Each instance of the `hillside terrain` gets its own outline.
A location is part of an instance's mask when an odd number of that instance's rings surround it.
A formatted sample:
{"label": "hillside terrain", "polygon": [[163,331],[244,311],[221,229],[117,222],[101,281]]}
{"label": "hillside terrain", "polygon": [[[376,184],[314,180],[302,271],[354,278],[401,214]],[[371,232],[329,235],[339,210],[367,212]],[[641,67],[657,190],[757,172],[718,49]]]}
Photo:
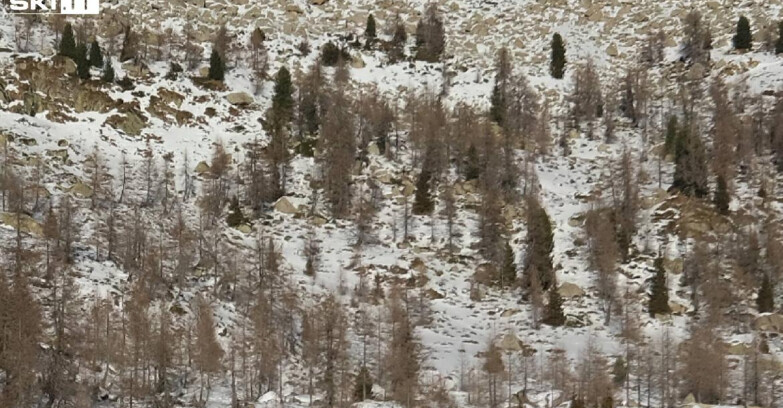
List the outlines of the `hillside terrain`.
{"label": "hillside terrain", "polygon": [[[783,318],[780,279],[783,275],[781,160],[783,156],[783,1],[444,0],[432,3],[422,0],[174,0],[163,3],[105,0],[98,16],[15,15],[0,9],[0,265],[0,407],[161,407],[384,406],[671,407],[686,404],[781,406]],[[564,76],[556,79],[552,43],[558,33],[565,45]],[[749,19],[753,46],[743,48],[737,38],[739,16]],[[102,63],[87,60],[86,52],[97,45],[102,51]],[[367,35],[370,15],[378,34]]]}

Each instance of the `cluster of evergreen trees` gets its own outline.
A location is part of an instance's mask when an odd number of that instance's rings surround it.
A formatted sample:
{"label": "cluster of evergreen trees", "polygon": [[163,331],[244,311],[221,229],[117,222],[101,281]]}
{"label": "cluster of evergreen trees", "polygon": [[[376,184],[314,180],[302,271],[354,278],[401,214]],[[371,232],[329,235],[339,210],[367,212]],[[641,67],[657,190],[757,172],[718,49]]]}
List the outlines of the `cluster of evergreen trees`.
{"label": "cluster of evergreen trees", "polygon": [[77,65],[76,72],[77,76],[82,79],[90,79],[90,67],[103,68],[102,80],[111,84],[114,80],[114,70],[110,58],[104,59],[100,46],[96,38],[89,46],[89,51],[86,43],[77,43],[75,39],[73,30],[70,23],[65,24],[59,46],[59,54],[72,59]]}

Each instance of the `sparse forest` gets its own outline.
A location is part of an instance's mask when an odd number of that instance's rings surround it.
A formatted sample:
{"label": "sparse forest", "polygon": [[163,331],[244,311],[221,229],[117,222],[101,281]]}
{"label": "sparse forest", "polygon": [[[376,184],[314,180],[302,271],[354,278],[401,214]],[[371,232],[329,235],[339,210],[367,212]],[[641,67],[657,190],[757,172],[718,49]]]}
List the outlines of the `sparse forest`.
{"label": "sparse forest", "polygon": [[369,406],[398,407],[667,408],[702,405],[783,407],[782,231],[783,113],[783,8],[696,1],[688,7],[666,0],[658,7],[517,0],[504,4],[474,0],[401,4],[390,2],[317,0],[248,4],[212,2],[144,6],[123,0],[104,6],[100,17],[10,13],[0,25],[0,407],[329,407]]}

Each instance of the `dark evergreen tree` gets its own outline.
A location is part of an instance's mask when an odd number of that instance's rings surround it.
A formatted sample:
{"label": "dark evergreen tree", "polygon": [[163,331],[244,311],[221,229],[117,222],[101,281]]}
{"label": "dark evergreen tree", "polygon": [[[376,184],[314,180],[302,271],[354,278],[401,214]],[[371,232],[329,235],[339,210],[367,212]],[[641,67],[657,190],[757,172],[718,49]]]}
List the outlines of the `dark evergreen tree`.
{"label": "dark evergreen tree", "polygon": [[563,301],[555,285],[553,285],[549,290],[549,300],[546,306],[544,316],[543,323],[552,326],[563,326],[566,322],[566,318],[563,309]]}
{"label": "dark evergreen tree", "polygon": [[774,311],[774,288],[770,280],[769,275],[765,273],[763,277],[756,301],[757,307],[759,313],[770,313]]}
{"label": "dark evergreen tree", "polygon": [[529,198],[527,207],[527,226],[526,253],[523,271],[523,287],[529,288],[531,280],[530,274],[537,273],[538,281],[542,290],[547,290],[555,285],[555,274],[552,262],[552,253],[554,246],[552,225],[549,217],[546,211],[535,198]]}
{"label": "dark evergreen tree", "polygon": [[405,57],[405,47],[407,43],[407,32],[404,24],[400,21],[398,21],[395,26],[390,48],[389,51],[389,56],[390,62],[394,63],[401,60]]}
{"label": "dark evergreen tree", "polygon": [[507,95],[509,92],[509,84],[512,68],[508,50],[502,47],[498,54],[496,65],[495,83],[492,90],[491,97],[490,118],[503,127],[507,109]]}
{"label": "dark evergreen tree", "polygon": [[551,45],[551,50],[550,73],[553,78],[562,79],[564,75],[565,71],[566,58],[565,53],[565,49],[562,37],[559,33],[554,33]]}
{"label": "dark evergreen tree", "polygon": [[500,282],[501,288],[503,287],[512,286],[515,282],[517,277],[517,273],[514,252],[509,242],[507,240],[505,244],[504,257],[504,263],[502,268],[500,272]]}
{"label": "dark evergreen tree", "polygon": [[471,144],[467,151],[465,159],[464,168],[463,166],[464,177],[466,181],[478,179],[480,175],[480,165],[478,152],[475,145]]}
{"label": "dark evergreen tree", "polygon": [[90,79],[90,65],[87,54],[87,48],[85,44],[78,44],[76,51],[76,57],[75,61],[77,65],[77,71],[76,69],[77,76],[81,79]]}
{"label": "dark evergreen tree", "polygon": [[59,47],[59,54],[73,59],[75,60],[77,56],[76,52],[76,48],[77,48],[72,27],[70,23],[66,23],[63,30]]}
{"label": "dark evergreen tree", "polygon": [[290,73],[286,67],[282,66],[278,71],[275,77],[274,90],[274,94],[272,100],[272,110],[275,117],[280,119],[284,123],[290,122],[293,114],[294,103],[292,79]]}
{"label": "dark evergreen tree", "polygon": [[445,33],[443,21],[440,13],[435,3],[429,3],[422,19],[418,24],[416,30],[416,59],[429,62],[435,62],[439,61],[445,49]]}
{"label": "dark evergreen tree", "polygon": [[102,81],[108,83],[113,83],[115,78],[115,72],[110,58],[107,58],[104,64],[102,77]]}
{"label": "dark evergreen tree", "polygon": [[434,208],[434,203],[432,199],[430,190],[431,188],[431,184],[432,174],[428,167],[425,165],[417,179],[414,201],[412,208],[412,214],[419,215],[430,214]]}
{"label": "dark evergreen tree", "polygon": [[729,204],[731,199],[729,193],[726,182],[722,176],[718,176],[716,189],[713,200],[715,206],[718,212],[723,215],[727,215],[729,212]]}
{"label": "dark evergreen tree", "polygon": [[346,52],[332,42],[328,42],[322,46],[321,53],[321,63],[325,66],[335,66],[339,64],[341,57],[346,60],[345,56]]}
{"label": "dark evergreen tree", "polygon": [[362,365],[358,374],[356,375],[354,389],[354,401],[359,402],[370,399],[375,398],[372,392],[373,382],[369,371],[365,365]]}
{"label": "dark evergreen tree", "polygon": [[709,174],[705,149],[700,137],[692,132],[686,124],[679,129],[677,139],[675,145],[675,170],[673,183],[672,187],[677,190],[686,195],[702,198],[709,194],[708,179]]}
{"label": "dark evergreen tree", "polygon": [[655,317],[658,314],[667,314],[672,313],[668,303],[669,299],[666,274],[663,262],[663,257],[659,256],[654,262],[655,272],[651,284],[651,290],[649,296],[648,312],[651,317]]}
{"label": "dark evergreen tree", "polygon": [[246,220],[243,214],[238,200],[235,195],[231,200],[229,206],[229,212],[226,219],[227,225],[231,227],[237,227],[245,222]]}
{"label": "dark evergreen tree", "polygon": [[744,16],[740,16],[737,23],[736,29],[736,33],[732,39],[734,48],[740,50],[750,50],[752,47],[752,35],[749,20]]}
{"label": "dark evergreen tree", "polygon": [[365,34],[366,44],[369,48],[376,39],[376,22],[373,14],[369,14],[367,20],[366,25]]}
{"label": "dark evergreen tree", "polygon": [[612,367],[612,376],[614,384],[619,387],[623,385],[628,377],[629,373],[628,365],[627,365],[623,356],[618,356],[615,360]]}
{"label": "dark evergreen tree", "polygon": [[223,60],[218,50],[213,48],[210,58],[210,64],[208,74],[208,78],[212,80],[220,81],[224,80],[225,69],[225,65]]}
{"label": "dark evergreen tree", "polygon": [[775,44],[775,53],[778,54],[782,54],[783,52],[783,21],[782,21],[778,23],[778,38]]}
{"label": "dark evergreen tree", "polygon": [[90,52],[89,61],[92,66],[98,68],[102,68],[104,64],[103,58],[100,46],[96,38],[92,43],[90,48]]}

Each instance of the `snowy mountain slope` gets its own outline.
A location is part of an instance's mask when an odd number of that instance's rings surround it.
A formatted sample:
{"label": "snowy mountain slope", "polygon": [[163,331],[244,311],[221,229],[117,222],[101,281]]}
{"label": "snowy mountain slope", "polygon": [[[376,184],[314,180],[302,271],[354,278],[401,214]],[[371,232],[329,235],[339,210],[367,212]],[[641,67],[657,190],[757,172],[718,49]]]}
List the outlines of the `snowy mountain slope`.
{"label": "snowy mountain slope", "polygon": [[[611,176],[609,168],[625,148],[631,150],[649,179],[641,185],[642,196],[653,204],[642,211],[635,243],[643,254],[623,267],[618,291],[637,294],[640,325],[653,344],[667,326],[678,340],[686,339],[690,316],[681,313],[664,322],[646,317],[644,296],[655,253],[661,249],[670,260],[682,259],[686,248],[682,223],[669,223],[687,212],[680,197],[661,198],[657,183],[658,165],[652,154],[655,146],[642,142],[640,131],[623,123],[618,141],[609,145],[579,135],[570,141],[571,155],[538,157],[535,164],[542,190],[542,199],[554,224],[554,259],[559,281],[578,285],[587,295],[565,300],[566,314],[585,323],[583,327],[533,328],[529,304],[521,301],[519,291],[488,288],[481,302],[471,300],[471,277],[482,262],[474,248],[477,216],[469,207],[478,201],[471,192],[459,198],[460,257],[456,261],[444,255],[444,224],[436,221],[434,243],[429,217],[413,217],[412,244],[401,245],[399,219],[403,211],[396,184],[381,184],[384,205],[372,225],[376,242],[361,251],[361,265],[390,281],[427,278],[422,293],[429,288],[444,297],[429,301],[433,322],[418,329],[427,354],[426,366],[456,382],[462,361],[480,366],[479,354],[492,336],[513,333],[536,350],[542,363],[554,347],[576,360],[591,338],[608,357],[622,354],[619,323],[603,326],[592,272],[587,265],[585,248],[574,243],[584,230],[576,219],[593,205],[586,198]],[[268,138],[260,122],[271,103],[271,81],[256,94],[250,70],[241,64],[228,72],[224,90],[212,90],[199,86],[194,69],[173,80],[165,78],[169,64],[151,61],[147,78],[136,78],[134,90],[101,89],[114,103],[80,112],[72,100],[62,99],[34,116],[22,115],[26,93],[38,94],[42,102],[53,99],[54,92],[41,92],[18,64],[56,67],[49,48],[33,46],[24,53],[0,53],[6,93],[15,95],[1,107],[0,126],[3,135],[13,135],[10,149],[20,162],[37,155],[46,159],[42,185],[56,198],[89,178],[84,162],[95,149],[101,153],[116,186],[121,177],[123,154],[136,174],[130,183],[136,190],[128,200],[141,200],[143,185],[140,168],[151,149],[157,160],[172,152],[176,189],[183,189],[183,168],[194,174],[197,163],[209,161],[217,140],[232,154],[232,166],[238,170],[246,153],[243,144]],[[537,2],[521,0],[495,3],[477,0],[442,2],[447,22],[447,70],[453,73],[447,105],[465,102],[483,109],[489,106],[495,50],[504,45],[510,47],[517,66],[553,106],[553,133],[559,137],[566,114],[562,102],[569,93],[570,80],[556,81],[548,77],[548,44],[553,32],[560,32],[566,40],[568,60],[574,65],[591,56],[599,66],[605,85],[617,82],[620,69],[635,64],[636,50],[650,27],[667,32],[666,64],[652,72],[661,97],[675,92],[674,74],[685,70],[676,62],[679,20],[688,6],[682,2]],[[270,73],[284,65],[304,70],[312,64],[317,53],[304,57],[294,47],[306,34],[315,50],[333,34],[362,33],[367,12],[373,12],[382,28],[398,11],[412,30],[424,2],[345,0],[316,6],[304,1],[257,4],[210,2],[153,4],[121,1],[103,4],[106,13],[97,19],[99,38],[106,43],[115,27],[108,21],[127,12],[135,27],[172,28],[182,33],[188,21],[197,26],[206,58],[213,31],[223,22],[238,35],[237,43],[245,44],[251,28],[258,25],[270,35]],[[313,229],[322,247],[322,264],[314,280],[304,276],[304,246],[313,220],[273,210],[247,234],[227,228],[219,233],[241,254],[249,254],[258,236],[274,237],[283,254],[283,265],[309,302],[323,294],[347,288],[343,299],[348,305],[360,280],[352,265],[354,221],[330,219]],[[703,9],[716,37],[711,75],[723,75],[735,84],[745,79],[752,95],[781,88],[783,66],[779,57],[759,52],[738,55],[729,50],[735,15],[764,16],[774,22],[780,17],[781,2],[730,4],[704,1]],[[356,50],[365,66],[350,70],[354,89],[375,86],[401,104],[407,90],[440,90],[443,66],[419,63],[388,65],[381,52]],[[84,297],[107,293],[119,299],[130,286],[127,273],[111,262],[93,259],[90,240],[103,221],[90,207],[85,195],[78,215],[82,238],[75,268]],[[777,195],[766,209],[759,209],[753,197],[758,187],[740,179],[732,209],[745,209],[754,222],[780,217],[781,204]],[[310,205],[309,179],[316,170],[312,159],[297,157],[292,160],[288,194],[295,203]],[[401,179],[410,159],[404,155],[398,163],[376,155],[355,179],[364,181],[385,173]],[[178,304],[187,311],[196,293],[211,291],[215,282],[207,275],[187,289],[156,302]],[[112,116],[127,117],[126,108],[133,105],[147,121],[135,135],[111,125]],[[165,104],[172,110],[191,114],[181,124],[172,116],[156,117],[153,96],[162,98],[168,90],[178,94]],[[219,332],[234,325],[237,311],[231,301],[215,305]],[[301,362],[292,361],[286,391],[301,396]],[[3,18],[1,47],[14,48],[15,18]],[[244,108],[233,107],[225,98],[234,91],[253,93],[255,102]],[[671,301],[692,309],[686,293],[678,294],[677,274],[670,274]],[[525,219],[514,221],[518,260],[524,258]],[[155,236],[168,226],[155,221],[160,215],[150,210],[147,225]],[[39,26],[32,44],[51,44],[54,35]],[[187,219],[197,224],[198,208],[193,199],[184,206]],[[748,329],[726,334],[726,340],[751,341]],[[673,173],[672,164],[664,161],[661,171],[665,190]],[[82,88],[72,80],[68,84],[52,86],[77,96]],[[231,400],[218,393],[210,406],[225,406]],[[7,226],[0,231],[5,242],[12,240],[15,231]],[[779,340],[769,340],[773,355],[783,352]],[[118,78],[135,68],[116,63]],[[204,174],[196,176],[197,189],[208,181]],[[119,213],[130,218],[130,206],[123,206]],[[41,222],[44,212],[39,208],[32,216]],[[618,51],[613,57],[606,52],[612,44]],[[650,122],[663,123],[662,111]],[[371,313],[381,314],[381,307],[369,307]],[[59,121],[60,113],[75,120]],[[352,346],[359,351],[356,334]],[[671,210],[660,216],[663,206]]]}

